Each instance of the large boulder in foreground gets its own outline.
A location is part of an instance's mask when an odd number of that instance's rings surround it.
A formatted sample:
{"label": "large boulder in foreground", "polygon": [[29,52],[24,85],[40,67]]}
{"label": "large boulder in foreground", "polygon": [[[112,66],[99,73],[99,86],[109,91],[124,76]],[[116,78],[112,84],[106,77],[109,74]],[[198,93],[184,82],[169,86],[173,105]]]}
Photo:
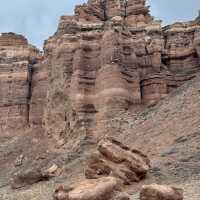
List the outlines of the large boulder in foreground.
{"label": "large boulder in foreground", "polygon": [[150,168],[150,162],[146,155],[145,155],[139,151],[134,149],[130,149],[130,148],[126,146],[112,138],[106,138],[99,143],[98,147],[98,151],[92,155],[89,161],[89,163],[85,171],[86,178],[93,179],[105,176],[111,176],[116,177],[122,180],[124,184],[128,185],[134,182],[138,182],[145,177],[147,173]]}
{"label": "large boulder in foreground", "polygon": [[142,190],[140,194],[140,200],[183,200],[183,190],[179,188],[174,187],[165,185],[160,185],[155,184],[151,185],[143,186]]}
{"label": "large boulder in foreground", "polygon": [[87,180],[77,184],[73,186],[67,187],[62,186],[57,189],[56,190],[54,194],[54,200],[129,200],[129,196],[125,193],[121,192],[120,182],[119,179],[117,179],[113,177],[103,177],[98,179],[92,180]]}

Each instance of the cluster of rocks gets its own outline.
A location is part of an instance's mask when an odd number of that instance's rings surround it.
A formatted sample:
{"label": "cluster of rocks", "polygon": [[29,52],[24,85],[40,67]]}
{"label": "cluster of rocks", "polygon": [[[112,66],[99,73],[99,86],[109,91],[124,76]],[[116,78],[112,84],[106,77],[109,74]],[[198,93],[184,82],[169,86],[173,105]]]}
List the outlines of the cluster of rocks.
{"label": "cluster of rocks", "polygon": [[[145,178],[146,175],[150,168],[150,162],[146,155],[137,150],[131,150],[130,148],[111,138],[108,138],[101,141],[98,146],[98,152],[91,156],[88,166],[85,171],[85,176],[89,179],[78,183],[67,186],[61,186],[57,188],[54,194],[54,199],[57,200],[124,200],[130,200],[130,195],[123,191],[123,185],[130,184],[137,182]],[[141,191],[140,198],[142,200],[183,200],[183,193],[182,189],[165,185],[155,185],[143,186]]]}
{"label": "cluster of rocks", "polygon": [[105,177],[95,180],[87,180],[77,184],[73,186],[67,187],[62,186],[58,188],[55,192],[54,197],[55,200],[98,200],[96,199],[103,200],[117,200],[115,199],[122,200],[129,200],[129,196],[125,193],[122,193],[121,186],[120,188],[120,183],[116,178],[110,177]]}
{"label": "cluster of rocks", "polygon": [[[106,178],[101,178],[97,180],[91,180],[82,182],[77,185],[73,185],[70,187],[64,187],[62,186],[55,190],[54,199],[57,200],[112,200],[129,200],[132,198],[127,193],[123,192],[121,188],[120,183],[116,178],[108,177],[104,177]],[[143,186],[143,187],[140,193],[140,200],[183,200],[183,190],[172,186],[164,185],[160,185],[152,184],[154,185],[149,185]]]}

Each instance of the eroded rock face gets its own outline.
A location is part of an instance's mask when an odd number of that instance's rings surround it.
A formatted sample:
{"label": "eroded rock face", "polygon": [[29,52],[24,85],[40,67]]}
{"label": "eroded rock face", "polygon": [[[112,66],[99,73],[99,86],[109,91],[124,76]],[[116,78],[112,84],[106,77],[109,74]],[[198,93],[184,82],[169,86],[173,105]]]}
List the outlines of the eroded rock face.
{"label": "eroded rock face", "polygon": [[41,63],[41,61],[36,64],[35,63],[32,67],[32,76],[31,80],[30,91],[31,95],[29,105],[30,103],[29,118],[29,125],[32,129],[36,127],[42,127],[43,125],[43,119],[46,106],[46,101],[48,82],[48,73],[47,66],[49,65],[45,64],[49,61],[43,60]]}
{"label": "eroded rock face", "polygon": [[67,142],[69,138],[88,137],[99,138],[105,128],[101,122],[112,118],[122,112],[129,112],[133,113],[141,109],[145,106],[155,104],[169,93],[187,81],[195,77],[196,73],[200,71],[199,46],[199,29],[200,25],[198,20],[186,23],[178,23],[162,28],[160,21],[156,21],[149,15],[149,11],[143,0],[115,1],[95,1],[91,0],[86,4],[76,7],[75,12],[75,16],[63,16],[60,21],[58,29],[55,35],[45,42],[45,56],[48,61],[49,75],[47,103],[44,120],[47,133],[58,139],[63,136]]}
{"label": "eroded rock face", "polygon": [[75,10],[75,16],[78,21],[84,22],[88,22],[92,21],[93,22],[106,21],[116,16],[120,16],[126,19],[126,22],[130,24],[137,23],[147,23],[151,21],[152,21],[152,17],[149,14],[149,8],[145,5],[145,1],[143,0],[133,0],[129,1],[123,0],[93,0],[89,0],[88,3],[81,6],[77,6]]}
{"label": "eroded rock face", "polygon": [[97,152],[92,155],[87,168],[86,167],[85,173],[86,177],[91,179],[98,178],[104,176],[113,176],[117,178],[121,179],[124,184],[130,184],[134,182],[138,182],[145,177],[150,167],[150,162],[146,155],[145,155],[139,151],[134,149],[132,149],[113,139],[109,138],[110,139],[105,139],[100,142],[98,146],[98,152]]}
{"label": "eroded rock face", "polygon": [[155,21],[149,13],[149,9],[144,0],[131,0],[127,1],[115,0],[89,0],[88,3],[76,7],[74,16],[61,16],[57,32],[44,43],[44,54],[41,59],[40,52],[28,44],[24,37],[13,34],[2,34],[0,38],[1,88],[0,107],[2,115],[0,121],[1,129],[31,126],[38,126],[43,127],[48,135],[54,137],[57,141],[64,140],[73,144],[77,139],[92,138],[96,141],[108,131],[103,122],[109,120],[123,112],[134,113],[141,110],[146,106],[154,104],[187,81],[195,77],[200,70],[200,27],[199,16],[195,21],[184,23],[178,23],[162,28],[160,21]]}
{"label": "eroded rock face", "polygon": [[108,200],[130,200],[129,196],[125,193],[121,192],[121,189],[119,180],[115,178],[111,177],[106,177],[95,180],[87,180],[68,187],[64,187],[62,186],[55,190],[54,199],[57,200]]}
{"label": "eroded rock face", "polygon": [[143,186],[142,190],[140,194],[140,200],[174,200],[183,200],[183,190],[179,188],[169,186],[165,185],[159,185],[153,184],[155,185]]}
{"label": "eroded rock face", "polygon": [[30,89],[31,85],[32,73],[32,68],[33,64],[39,61],[41,57],[41,53],[34,47],[28,44],[27,40],[23,36],[12,33],[4,33],[0,35],[0,83],[1,87],[0,92],[0,110],[1,114],[0,119],[0,131],[9,129],[14,130],[26,127],[29,123],[29,115],[30,105],[29,107],[30,99],[32,94]]}

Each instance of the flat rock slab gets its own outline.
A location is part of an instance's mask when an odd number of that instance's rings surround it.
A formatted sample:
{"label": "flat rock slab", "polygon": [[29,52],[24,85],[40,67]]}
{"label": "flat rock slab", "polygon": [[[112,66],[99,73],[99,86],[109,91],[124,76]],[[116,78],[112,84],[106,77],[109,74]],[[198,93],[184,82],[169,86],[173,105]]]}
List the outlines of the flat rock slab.
{"label": "flat rock slab", "polygon": [[117,179],[113,177],[104,177],[99,179],[91,180],[87,180],[80,183],[78,183],[73,186],[66,187],[62,186],[61,186],[55,191],[54,198],[56,200],[129,200],[129,196],[125,193],[121,192],[120,181]]}

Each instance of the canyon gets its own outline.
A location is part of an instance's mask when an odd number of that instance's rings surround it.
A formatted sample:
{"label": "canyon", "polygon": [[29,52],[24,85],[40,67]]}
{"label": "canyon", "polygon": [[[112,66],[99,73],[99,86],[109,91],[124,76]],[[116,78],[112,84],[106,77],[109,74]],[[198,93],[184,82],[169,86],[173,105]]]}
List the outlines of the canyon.
{"label": "canyon", "polygon": [[[154,181],[163,182],[163,180],[170,183],[187,181],[192,176],[199,176],[197,171],[200,162],[197,158],[199,153],[198,147],[200,123],[198,114],[200,60],[200,16],[190,22],[178,22],[168,26],[162,27],[162,21],[155,20],[144,0],[131,0],[127,1],[113,0],[89,0],[85,4],[76,6],[74,16],[61,16],[56,33],[44,42],[44,48],[42,52],[30,44],[25,37],[14,33],[1,33],[0,38],[0,141],[0,152],[3,152],[0,156],[0,176],[3,188],[10,184],[9,180],[14,172],[23,171],[34,167],[49,168],[55,163],[64,171],[60,176],[62,180],[68,174],[68,182],[78,179],[84,179],[81,166],[86,167],[86,160],[96,147],[98,142],[107,137],[112,137],[144,152],[150,159],[153,165],[147,183]],[[13,166],[13,159],[22,159],[19,166]],[[37,192],[35,199],[48,199]],[[56,176],[50,188],[55,186],[59,181]],[[185,156],[189,159],[188,163],[179,163]],[[141,183],[132,190],[136,192]],[[189,144],[188,149],[184,148],[185,143]],[[6,194],[9,199],[14,199],[13,197]],[[92,173],[99,173],[97,169]],[[173,174],[174,171],[182,174]],[[14,167],[8,169],[10,165]]]}

